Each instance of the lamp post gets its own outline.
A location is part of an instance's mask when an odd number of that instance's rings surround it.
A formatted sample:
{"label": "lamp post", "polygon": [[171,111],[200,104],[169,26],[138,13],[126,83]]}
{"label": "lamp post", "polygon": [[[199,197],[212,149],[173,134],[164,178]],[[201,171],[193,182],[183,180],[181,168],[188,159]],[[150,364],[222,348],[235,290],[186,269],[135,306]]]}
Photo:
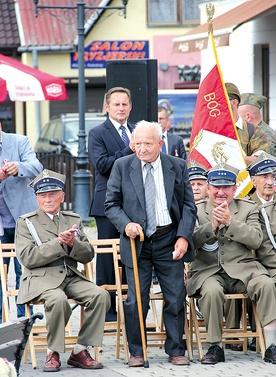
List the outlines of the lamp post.
{"label": "lamp post", "polygon": [[85,84],[84,61],[84,43],[85,31],[84,27],[85,17],[85,9],[94,10],[108,10],[112,9],[123,10],[124,18],[126,18],[126,7],[129,0],[122,0],[122,6],[86,6],[84,1],[80,0],[77,2],[76,6],[43,5],[39,5],[39,0],[33,0],[35,7],[35,15],[37,18],[39,9],[62,9],[70,11],[76,9],[78,16],[78,107],[79,111],[78,150],[78,155],[76,160],[77,170],[73,173],[74,183],[74,194],[73,209],[76,213],[80,214],[84,222],[87,222],[89,215],[88,211],[91,201],[91,172],[87,170],[88,162],[88,155],[86,145],[85,118]]}

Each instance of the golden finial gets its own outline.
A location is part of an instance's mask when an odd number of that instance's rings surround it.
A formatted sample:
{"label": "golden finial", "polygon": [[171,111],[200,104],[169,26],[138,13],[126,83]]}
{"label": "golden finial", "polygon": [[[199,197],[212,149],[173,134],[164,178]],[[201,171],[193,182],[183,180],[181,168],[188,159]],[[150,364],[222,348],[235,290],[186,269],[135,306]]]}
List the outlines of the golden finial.
{"label": "golden finial", "polygon": [[211,32],[212,34],[213,30],[213,18],[215,11],[215,7],[212,3],[208,3],[207,5],[206,3],[206,10],[208,26],[208,33]]}

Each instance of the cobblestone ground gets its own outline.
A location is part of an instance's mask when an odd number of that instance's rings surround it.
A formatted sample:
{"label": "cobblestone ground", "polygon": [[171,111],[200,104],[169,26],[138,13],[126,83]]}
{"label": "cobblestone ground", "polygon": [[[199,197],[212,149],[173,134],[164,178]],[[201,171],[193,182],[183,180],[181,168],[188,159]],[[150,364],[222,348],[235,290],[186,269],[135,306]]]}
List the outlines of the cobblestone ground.
{"label": "cobblestone ground", "polygon": [[[260,355],[250,351],[245,355],[240,352],[235,352],[225,349],[226,361],[213,366],[200,365],[196,348],[194,354],[194,361],[188,366],[173,366],[168,362],[168,358],[163,348],[155,347],[148,347],[148,352],[149,368],[130,368],[125,364],[123,351],[121,351],[119,360],[115,358],[115,350],[116,340],[115,336],[110,334],[104,337],[103,351],[100,356],[101,361],[105,367],[101,370],[84,370],[67,366],[67,360],[71,351],[67,351],[65,354],[61,354],[61,360],[62,364],[60,372],[56,373],[55,376],[65,377],[78,376],[117,377],[121,376],[132,377],[137,377],[141,376],[146,377],[179,377],[194,377],[198,376],[211,377],[235,377],[239,376],[248,377],[256,376],[261,377],[274,377],[276,374],[276,365],[266,363],[262,360]],[[38,377],[47,375],[43,370],[43,366],[45,359],[45,352],[37,352],[37,369],[33,369],[29,357],[27,363],[22,362],[20,373],[20,377]],[[71,322],[73,333],[77,333],[79,326],[79,312],[76,308],[72,315]],[[92,239],[96,237],[96,233],[95,228],[87,228],[88,237]],[[15,317],[15,303],[11,300],[11,314],[13,320]],[[13,275],[11,274],[8,284],[12,285]],[[34,311],[41,310],[41,308],[35,307]],[[155,290],[159,290],[159,286],[155,286]],[[157,307],[160,314],[161,307]]]}

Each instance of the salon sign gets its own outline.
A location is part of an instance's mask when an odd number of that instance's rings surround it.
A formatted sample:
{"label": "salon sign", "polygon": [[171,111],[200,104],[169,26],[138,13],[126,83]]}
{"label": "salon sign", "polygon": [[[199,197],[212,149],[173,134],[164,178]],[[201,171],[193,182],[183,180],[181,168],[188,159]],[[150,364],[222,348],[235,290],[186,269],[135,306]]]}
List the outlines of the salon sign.
{"label": "salon sign", "polygon": [[[84,68],[106,68],[106,60],[121,60],[125,59],[130,60],[145,59],[149,59],[149,41],[141,40],[129,41],[131,40],[124,40],[120,41],[93,41],[89,46],[85,47],[84,54]],[[78,69],[78,52],[74,53],[71,53],[71,69]]]}

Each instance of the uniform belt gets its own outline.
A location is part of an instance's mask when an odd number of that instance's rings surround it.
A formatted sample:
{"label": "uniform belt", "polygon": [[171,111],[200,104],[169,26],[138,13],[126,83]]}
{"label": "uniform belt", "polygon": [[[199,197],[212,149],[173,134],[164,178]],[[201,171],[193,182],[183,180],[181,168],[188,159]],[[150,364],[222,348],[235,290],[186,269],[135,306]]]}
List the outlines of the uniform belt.
{"label": "uniform belt", "polygon": [[157,234],[165,232],[170,230],[173,229],[173,225],[172,223],[164,226],[157,226],[156,229],[155,234]]}

